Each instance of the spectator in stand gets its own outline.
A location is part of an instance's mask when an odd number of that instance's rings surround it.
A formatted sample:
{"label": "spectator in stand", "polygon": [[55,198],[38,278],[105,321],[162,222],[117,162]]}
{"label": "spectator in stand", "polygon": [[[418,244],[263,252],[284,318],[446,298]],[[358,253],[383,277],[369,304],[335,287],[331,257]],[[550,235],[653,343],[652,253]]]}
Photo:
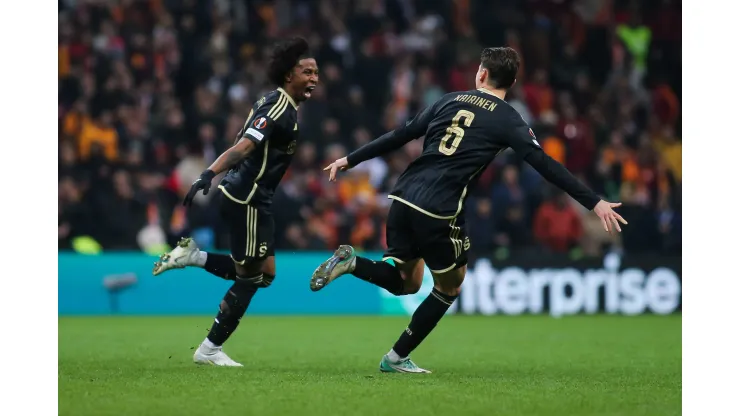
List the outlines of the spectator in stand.
{"label": "spectator in stand", "polygon": [[570,202],[568,195],[559,191],[553,191],[554,195],[543,203],[538,209],[535,215],[534,222],[534,234],[537,242],[550,251],[558,253],[565,253],[577,246],[583,234],[583,228],[580,216]]}
{"label": "spectator in stand", "polygon": [[[545,226],[548,244],[582,245],[587,255],[602,255],[604,247],[620,245],[625,252],[680,252],[681,208],[681,40],[680,33],[681,3],[674,0],[655,2],[578,1],[574,2],[472,0],[445,2],[423,0],[343,1],[136,1],[114,2],[61,0],[59,11],[59,213],[59,249],[73,248],[75,238],[88,235],[107,249],[145,249],[163,235],[171,245],[184,235],[208,235],[216,249],[224,247],[224,225],[219,222],[213,192],[198,196],[191,210],[181,208],[182,193],[215,155],[233,143],[253,104],[267,91],[265,46],[274,40],[299,34],[308,39],[322,67],[322,83],[299,111],[301,138],[294,163],[276,194],[277,249],[329,249],[340,240],[350,240],[367,250],[383,248],[387,192],[414,155],[419,154],[423,138],[388,156],[358,167],[357,176],[345,175],[339,184],[327,184],[320,172],[327,163],[398,125],[448,91],[471,89],[481,47],[504,44],[518,49],[524,64],[507,99],[532,127],[543,148],[611,200],[621,200],[630,223],[619,240],[589,233],[596,224],[583,223],[583,238],[552,238]],[[471,230],[472,251],[488,253],[499,247],[537,253],[539,238],[533,217],[560,214],[549,199],[543,205],[544,181],[527,166],[502,157],[482,172],[478,185],[471,187],[467,215],[478,218],[476,230]]]}
{"label": "spectator in stand", "polygon": [[548,81],[548,74],[546,70],[542,68],[538,68],[533,75],[531,81],[524,83],[524,88],[525,98],[527,105],[534,117],[538,118],[552,111],[554,104],[554,93]]}

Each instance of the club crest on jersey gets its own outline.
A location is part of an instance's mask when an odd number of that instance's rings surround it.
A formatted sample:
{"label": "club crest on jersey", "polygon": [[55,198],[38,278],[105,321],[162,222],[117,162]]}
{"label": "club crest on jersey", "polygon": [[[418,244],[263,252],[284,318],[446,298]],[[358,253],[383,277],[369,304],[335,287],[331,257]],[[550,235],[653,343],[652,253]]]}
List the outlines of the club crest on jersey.
{"label": "club crest on jersey", "polygon": [[253,122],[253,126],[257,129],[263,129],[267,124],[267,119],[264,117],[260,117]]}

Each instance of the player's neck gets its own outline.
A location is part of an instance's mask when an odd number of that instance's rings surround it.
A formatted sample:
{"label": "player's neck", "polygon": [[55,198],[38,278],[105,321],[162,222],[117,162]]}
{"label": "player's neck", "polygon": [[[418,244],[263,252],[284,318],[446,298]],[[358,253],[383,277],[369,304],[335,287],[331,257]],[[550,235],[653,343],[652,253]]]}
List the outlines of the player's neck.
{"label": "player's neck", "polygon": [[295,91],[288,86],[287,85],[282,87],[281,87],[284,91],[286,93],[291,97],[297,108],[300,105],[302,92],[298,93],[300,92]]}
{"label": "player's neck", "polygon": [[502,100],[505,100],[506,93],[507,91],[503,89],[497,89],[488,85],[483,85],[477,90],[484,90],[484,91],[493,95]]}

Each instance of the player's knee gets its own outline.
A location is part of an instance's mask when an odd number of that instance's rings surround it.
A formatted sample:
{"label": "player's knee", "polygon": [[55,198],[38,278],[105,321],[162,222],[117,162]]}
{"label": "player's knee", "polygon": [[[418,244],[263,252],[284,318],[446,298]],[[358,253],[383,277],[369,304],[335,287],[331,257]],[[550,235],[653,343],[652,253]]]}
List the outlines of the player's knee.
{"label": "player's knee", "polygon": [[443,294],[450,296],[459,296],[466,271],[466,267],[464,266],[441,274],[433,274],[435,283],[434,287]]}
{"label": "player's knee", "polygon": [[460,295],[461,291],[461,287],[460,286],[454,287],[456,286],[447,286],[443,285],[435,284],[435,289],[440,292],[446,295],[454,297],[458,297]]}
{"label": "player's knee", "polygon": [[424,270],[423,263],[418,260],[404,264],[399,270],[403,280],[403,290],[399,295],[405,295],[414,294],[418,292],[422,286]]}
{"label": "player's knee", "polygon": [[242,278],[247,280],[251,277],[259,275],[264,273],[263,268],[263,261],[256,260],[248,258],[244,264],[235,264],[235,268],[237,277]]}
{"label": "player's knee", "polygon": [[260,272],[254,273],[239,273],[237,270],[237,276],[235,280],[235,287],[244,288],[252,287],[257,288],[262,287],[264,280],[264,274]]}
{"label": "player's knee", "polygon": [[407,280],[404,280],[404,284],[403,295],[416,294],[420,290],[421,286],[421,282],[411,279]]}
{"label": "player's knee", "polygon": [[262,281],[258,286],[258,287],[263,288],[269,287],[275,279],[275,275],[271,274],[263,273],[262,276]]}
{"label": "player's knee", "polygon": [[268,256],[267,258],[262,261],[261,262],[260,270],[261,270],[264,275],[270,275],[274,277],[276,274],[276,266],[274,258],[274,256]]}

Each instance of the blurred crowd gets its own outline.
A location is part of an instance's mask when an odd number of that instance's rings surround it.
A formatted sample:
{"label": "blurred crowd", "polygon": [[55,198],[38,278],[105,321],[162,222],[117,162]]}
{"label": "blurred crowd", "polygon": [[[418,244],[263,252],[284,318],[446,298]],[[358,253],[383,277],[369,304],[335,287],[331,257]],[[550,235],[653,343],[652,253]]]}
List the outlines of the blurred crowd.
{"label": "blurred crowd", "polygon": [[59,249],[74,248],[81,238],[96,241],[104,250],[131,249],[154,250],[192,234],[203,248],[226,248],[228,228],[218,217],[218,189],[198,198],[189,210],[180,204],[191,183],[235,138],[253,102],[274,87],[267,83],[265,68],[272,42],[296,34],[309,40],[320,67],[320,86],[299,109],[301,140],[292,165],[274,199],[277,250],[328,250],[345,241],[365,250],[385,249],[384,222],[388,205],[387,193],[409,162],[421,152],[421,139],[384,158],[368,161],[329,184],[320,168],[399,124],[449,91],[472,89],[482,47],[508,45],[518,50],[524,60],[517,82],[506,98],[530,123],[545,151],[609,200],[624,202],[619,211],[630,223],[619,236],[605,234],[599,220],[546,182],[510,152],[498,157],[471,192],[465,212],[473,251],[480,255],[522,252],[597,256],[608,250],[681,254],[681,10],[680,1],[525,0],[59,0]]}

